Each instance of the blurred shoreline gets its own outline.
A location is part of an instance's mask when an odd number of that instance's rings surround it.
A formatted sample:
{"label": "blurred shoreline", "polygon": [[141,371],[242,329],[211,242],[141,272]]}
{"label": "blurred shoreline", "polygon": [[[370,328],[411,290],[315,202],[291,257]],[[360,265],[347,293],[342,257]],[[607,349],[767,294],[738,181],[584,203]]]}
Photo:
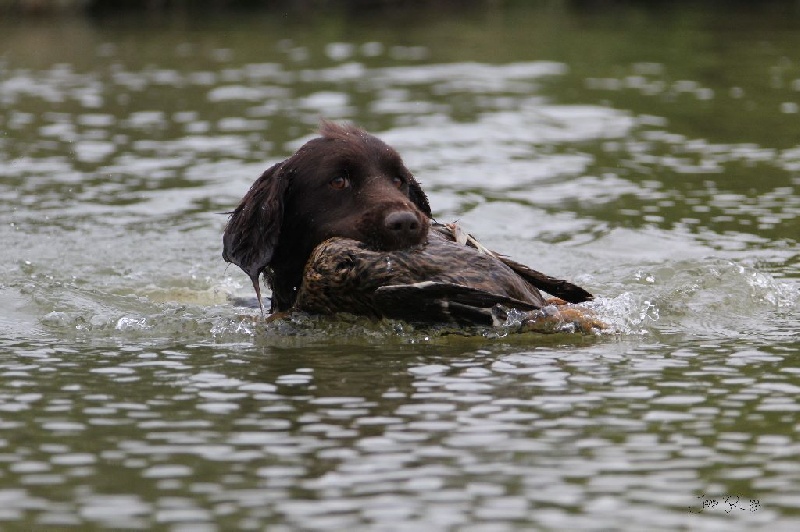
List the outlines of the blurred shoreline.
{"label": "blurred shoreline", "polygon": [[0,14],[47,16],[67,15],[100,12],[104,13],[122,11],[143,11],[147,12],[176,11],[186,12],[205,10],[264,9],[283,9],[297,11],[321,8],[372,9],[414,6],[424,7],[449,5],[454,6],[479,3],[502,4],[501,0],[0,0]]}
{"label": "blurred shoreline", "polygon": [[[165,12],[188,13],[208,11],[214,12],[244,10],[280,10],[286,12],[302,12],[331,10],[356,11],[377,11],[399,9],[459,8],[469,6],[503,7],[536,4],[540,7],[566,7],[583,11],[608,11],[615,7],[627,5],[637,5],[643,8],[663,8],[671,4],[671,0],[0,0],[0,21],[17,16],[64,16],[90,14],[112,14],[120,12],[142,12],[161,13]],[[720,9],[745,8],[756,11],[769,6],[785,10],[790,15],[800,14],[800,0],[760,0],[756,2],[749,0],[701,0],[700,3]]]}

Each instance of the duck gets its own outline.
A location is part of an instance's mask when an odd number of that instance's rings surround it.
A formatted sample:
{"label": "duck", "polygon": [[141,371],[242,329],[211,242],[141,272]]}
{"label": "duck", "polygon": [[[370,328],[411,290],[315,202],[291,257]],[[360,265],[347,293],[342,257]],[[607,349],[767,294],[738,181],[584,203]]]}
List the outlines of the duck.
{"label": "duck", "polygon": [[570,282],[549,276],[486,248],[456,223],[444,224],[431,220],[427,241],[421,245],[391,251],[375,250],[363,242],[341,237],[330,238],[315,248],[306,264],[293,310],[311,314],[330,315],[346,313],[377,319],[394,319],[416,324],[449,324],[491,327],[515,327],[521,330],[545,333],[566,332],[596,334],[608,328],[590,309],[579,305],[595,298],[590,292]]}

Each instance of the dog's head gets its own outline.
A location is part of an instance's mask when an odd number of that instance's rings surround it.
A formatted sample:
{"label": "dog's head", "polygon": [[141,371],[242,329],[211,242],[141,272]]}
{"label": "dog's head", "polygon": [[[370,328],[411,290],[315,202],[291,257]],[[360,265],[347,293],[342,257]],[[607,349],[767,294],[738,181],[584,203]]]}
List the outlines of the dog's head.
{"label": "dog's head", "polygon": [[353,126],[342,126],[324,122],[321,128],[321,136],[310,140],[288,159],[269,168],[252,186],[230,218],[223,237],[223,258],[241,267],[250,277],[258,291],[258,276],[266,270],[273,289],[273,310],[287,310],[294,301],[294,290],[300,282],[305,263],[316,246],[330,237],[345,237],[360,241],[377,250],[396,250],[417,245],[425,241],[431,212],[427,197],[396,151],[375,137]]}

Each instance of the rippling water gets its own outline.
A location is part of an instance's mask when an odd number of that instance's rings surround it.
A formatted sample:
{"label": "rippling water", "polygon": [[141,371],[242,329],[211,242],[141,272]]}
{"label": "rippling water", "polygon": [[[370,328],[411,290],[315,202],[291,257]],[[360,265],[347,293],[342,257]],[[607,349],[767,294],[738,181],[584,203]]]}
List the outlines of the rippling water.
{"label": "rippling water", "polygon": [[[754,11],[629,7],[606,13],[550,6],[406,14],[390,21],[341,13],[306,21],[270,14],[195,19],[116,19],[4,22],[0,34],[0,245],[0,528],[105,527],[186,530],[656,530],[794,530],[800,517],[799,352],[800,128],[800,18],[780,2]],[[253,296],[246,276],[220,259],[224,217],[262,170],[303,144],[322,117],[361,123],[396,148],[428,192],[437,220],[460,222],[486,245],[534,267],[585,286],[598,296],[590,305],[614,330],[598,337],[414,328],[404,323],[304,317],[267,326],[257,321],[258,310],[238,303]]]}

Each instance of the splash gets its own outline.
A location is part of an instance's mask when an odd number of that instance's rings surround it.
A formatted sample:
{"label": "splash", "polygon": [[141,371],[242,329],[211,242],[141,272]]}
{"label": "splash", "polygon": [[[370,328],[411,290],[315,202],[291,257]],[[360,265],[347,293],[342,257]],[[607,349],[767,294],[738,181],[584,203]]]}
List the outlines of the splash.
{"label": "splash", "polygon": [[609,325],[607,332],[625,335],[645,335],[658,323],[660,316],[660,310],[647,295],[625,292],[612,298],[604,297],[596,297],[592,302],[585,304],[596,313],[599,319]]}
{"label": "splash", "polygon": [[623,334],[667,333],[719,339],[751,337],[767,342],[772,338],[779,339],[798,327],[798,321],[795,310],[800,300],[800,287],[790,281],[777,279],[766,272],[734,262],[715,259],[706,259],[699,261],[678,261],[632,272],[626,286],[630,289],[612,298],[600,297],[590,303],[591,308],[617,332]]}
{"label": "splash", "polygon": [[744,276],[747,284],[751,289],[751,294],[753,298],[770,304],[779,309],[796,309],[800,300],[800,287],[785,282],[781,282],[769,275],[758,271],[751,271],[743,266],[736,266],[739,273]]}
{"label": "splash", "polygon": [[115,327],[115,329],[119,331],[134,330],[143,330],[148,329],[153,327],[148,323],[147,318],[142,317],[138,318],[125,316],[117,320]]}

